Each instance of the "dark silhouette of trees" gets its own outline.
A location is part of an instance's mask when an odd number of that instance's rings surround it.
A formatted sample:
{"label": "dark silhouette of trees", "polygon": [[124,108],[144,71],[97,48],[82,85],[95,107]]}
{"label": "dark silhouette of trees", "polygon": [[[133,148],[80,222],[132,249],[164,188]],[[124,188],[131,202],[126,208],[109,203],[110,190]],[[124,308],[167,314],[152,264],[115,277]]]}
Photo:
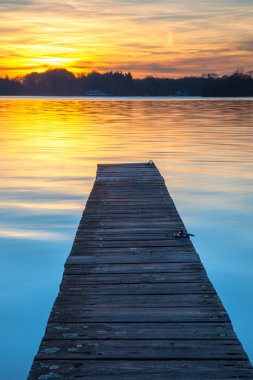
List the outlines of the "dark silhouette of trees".
{"label": "dark silhouette of trees", "polygon": [[99,91],[102,93],[116,96],[133,95],[133,79],[131,73],[113,72],[112,71],[102,74],[94,71],[86,75],[82,75],[78,77],[79,86],[81,89],[81,93],[85,94],[90,91]]}
{"label": "dark silhouette of trees", "polygon": [[48,70],[43,73],[36,73],[36,72],[26,75],[23,79],[22,83],[24,90],[24,94],[39,95],[52,95],[56,96],[67,95],[75,95],[77,88],[77,80],[74,74],[69,71],[65,69],[56,69],[52,70]]}
{"label": "dark silhouette of trees", "polygon": [[23,91],[23,89],[21,83],[17,80],[13,79],[9,79],[8,77],[4,78],[0,78],[0,95],[21,95]]}
{"label": "dark silhouette of trees", "polygon": [[143,79],[134,79],[130,73],[123,73],[118,71],[102,73],[95,71],[87,74],[83,74],[76,76],[71,72],[65,69],[53,69],[41,73],[33,72],[21,78],[14,79],[4,78],[0,78],[0,95],[30,95],[53,96],[83,96],[91,94],[118,96],[207,96],[211,97],[248,96],[253,96],[253,72],[246,73],[238,72],[220,77],[214,73],[197,76],[184,77],[176,79],[172,78],[158,78],[150,76]]}
{"label": "dark silhouette of trees", "polygon": [[245,73],[236,72],[229,76],[224,76],[220,78],[215,78],[211,81],[210,85],[205,88],[203,92],[203,96],[224,97],[230,97],[243,96],[247,97],[249,96],[253,96],[253,79],[251,73],[243,74]]}

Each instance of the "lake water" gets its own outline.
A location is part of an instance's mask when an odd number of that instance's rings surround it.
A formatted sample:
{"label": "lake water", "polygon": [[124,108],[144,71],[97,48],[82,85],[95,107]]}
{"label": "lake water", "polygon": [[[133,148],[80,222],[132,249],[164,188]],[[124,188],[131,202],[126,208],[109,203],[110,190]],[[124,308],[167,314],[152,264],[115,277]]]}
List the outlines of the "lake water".
{"label": "lake water", "polygon": [[232,320],[236,332],[251,360],[253,360],[253,232],[253,99],[118,99],[42,98],[0,98],[1,133],[0,137],[1,165],[0,201],[1,213],[0,237],[1,241],[0,264],[1,297],[0,334],[1,379],[12,380],[25,380],[43,334],[46,323],[61,280],[64,263],[69,253],[77,226],[95,177],[97,163],[146,162],[152,159],[160,170],[188,230],[197,236],[192,240]]}

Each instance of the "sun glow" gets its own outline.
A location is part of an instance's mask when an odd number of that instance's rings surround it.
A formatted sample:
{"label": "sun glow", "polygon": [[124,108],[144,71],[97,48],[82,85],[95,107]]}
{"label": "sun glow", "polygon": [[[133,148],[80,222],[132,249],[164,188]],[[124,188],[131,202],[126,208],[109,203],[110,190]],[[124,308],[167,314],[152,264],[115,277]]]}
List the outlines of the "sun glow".
{"label": "sun glow", "polygon": [[68,67],[71,62],[73,62],[73,59],[71,58],[50,57],[42,57],[40,58],[34,58],[29,60],[31,64],[33,64],[44,67],[57,67],[55,66],[64,67]]}

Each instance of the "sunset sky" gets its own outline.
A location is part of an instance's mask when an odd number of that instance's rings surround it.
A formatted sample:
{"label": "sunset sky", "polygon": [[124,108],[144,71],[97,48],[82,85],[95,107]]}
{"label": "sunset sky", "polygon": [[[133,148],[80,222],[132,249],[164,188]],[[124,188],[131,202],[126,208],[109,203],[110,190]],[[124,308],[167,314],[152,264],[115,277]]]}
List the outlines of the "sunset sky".
{"label": "sunset sky", "polygon": [[0,76],[12,76],[21,75],[34,71],[40,72],[50,68],[63,67],[76,73],[94,70],[103,71],[114,70],[131,71],[135,77],[142,77],[148,74],[159,76],[179,76],[215,72],[219,74],[230,73],[237,69],[253,70],[253,0],[214,0],[210,1],[198,0],[72,0],[0,0],[0,29],[1,33]]}

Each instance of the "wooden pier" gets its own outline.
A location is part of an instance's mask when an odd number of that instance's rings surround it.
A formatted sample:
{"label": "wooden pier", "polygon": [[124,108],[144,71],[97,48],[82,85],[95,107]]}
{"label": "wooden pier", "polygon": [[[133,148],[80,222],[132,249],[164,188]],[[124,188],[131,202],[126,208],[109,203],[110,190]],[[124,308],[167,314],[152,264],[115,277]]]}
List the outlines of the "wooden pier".
{"label": "wooden pier", "polygon": [[97,177],[79,225],[71,253],[66,262],[62,283],[47,324],[46,332],[30,371],[29,380],[72,379],[126,380],[204,380],[253,379],[253,370],[248,358],[234,332],[229,318],[206,273],[189,237],[173,235],[185,228],[156,166],[151,162],[147,164],[132,164],[98,165]]}

